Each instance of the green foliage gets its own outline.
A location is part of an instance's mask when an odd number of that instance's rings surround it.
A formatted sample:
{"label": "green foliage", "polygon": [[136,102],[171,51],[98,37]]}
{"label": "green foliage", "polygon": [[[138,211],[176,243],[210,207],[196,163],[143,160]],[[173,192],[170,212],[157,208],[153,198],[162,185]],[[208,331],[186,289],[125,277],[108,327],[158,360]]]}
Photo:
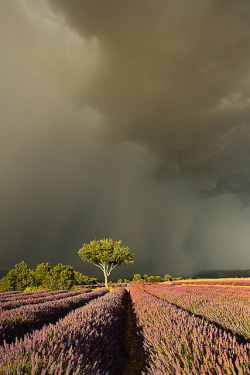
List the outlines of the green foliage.
{"label": "green foliage", "polygon": [[6,276],[1,279],[0,280],[0,293],[5,292],[16,290],[14,288],[14,286]]}
{"label": "green foliage", "polygon": [[165,274],[164,279],[164,281],[172,281],[172,277],[168,274]]}
{"label": "green foliage", "polygon": [[77,271],[75,271],[75,284],[78,285],[82,285],[97,284],[98,282],[96,278],[90,278]]}
{"label": "green foliage", "polygon": [[33,292],[45,290],[46,289],[41,286],[29,286],[25,288],[24,291],[25,292]]}
{"label": "green foliage", "polygon": [[0,279],[0,292],[14,291],[15,290],[26,291],[49,290],[56,290],[60,289],[69,290],[75,285],[97,284],[97,278],[89,278],[74,270],[74,268],[68,265],[63,265],[59,263],[56,267],[51,267],[50,263],[46,263],[38,264],[35,271],[31,270],[25,262],[21,262],[15,266],[15,269],[10,270],[8,274],[4,278]]}
{"label": "green foliage", "polygon": [[150,282],[154,282],[152,283],[157,282],[161,282],[164,280],[159,276],[149,276],[147,281]]}
{"label": "green foliage", "polygon": [[50,264],[51,263],[45,262],[47,263],[42,263],[37,265],[37,267],[34,272],[35,284],[38,287],[43,285],[45,281],[46,278],[48,278],[51,272],[52,268]]}
{"label": "green foliage", "polygon": [[134,274],[134,276],[132,282],[154,282],[171,281],[172,279],[172,277],[170,275],[166,274],[163,279],[161,276],[149,276],[146,274],[143,275],[143,276],[140,274]]}
{"label": "green foliage", "polygon": [[113,239],[102,239],[100,240],[93,240],[88,244],[84,244],[82,248],[78,252],[80,258],[84,261],[98,265],[102,262],[105,264],[110,265],[132,264],[133,262],[134,255],[130,253],[130,248],[122,246],[122,241],[113,241]]}
{"label": "green foliage", "polygon": [[132,282],[144,282],[143,276],[140,274],[134,274],[134,276]]}
{"label": "green foliage", "polygon": [[72,288],[75,283],[75,276],[73,267],[59,263],[59,264],[51,269],[48,274],[45,278],[43,282],[43,284],[46,288],[47,289],[52,290],[56,290],[60,289],[69,290]]}
{"label": "green foliage", "polygon": [[149,276],[146,274],[143,275],[143,276],[140,274],[134,274],[134,278],[133,278],[132,282],[161,282],[164,280],[159,276]]}
{"label": "green foliage", "polygon": [[11,291],[17,290],[18,291],[23,291],[27,286],[34,285],[34,271],[29,269],[27,264],[23,261],[18,264],[15,265],[15,269],[10,270],[6,276],[0,280],[0,292]]}
{"label": "green foliage", "polygon": [[124,264],[132,264],[134,261],[134,255],[130,253],[130,248],[122,246],[122,241],[115,241],[109,238],[110,239],[93,240],[88,244],[84,244],[82,248],[77,252],[82,260],[89,263],[92,263],[98,267],[103,271],[105,279],[105,285],[108,289],[108,277],[113,269],[117,266]]}

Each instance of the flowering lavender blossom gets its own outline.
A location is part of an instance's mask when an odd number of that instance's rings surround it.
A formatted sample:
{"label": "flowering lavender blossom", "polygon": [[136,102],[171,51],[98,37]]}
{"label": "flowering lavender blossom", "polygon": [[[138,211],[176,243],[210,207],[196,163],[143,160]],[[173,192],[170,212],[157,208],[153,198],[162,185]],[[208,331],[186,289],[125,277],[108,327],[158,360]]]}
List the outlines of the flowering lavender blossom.
{"label": "flowering lavender blossom", "polygon": [[2,296],[0,293],[0,303],[6,302],[18,299],[29,299],[27,298],[42,296],[50,294],[50,295],[64,293],[69,292],[65,290],[60,290],[52,291],[48,292],[47,290],[41,290],[43,291],[27,292],[18,292],[14,294],[11,292],[9,292],[13,294],[2,293]]}
{"label": "flowering lavender blossom", "polygon": [[8,310],[16,308],[22,306],[41,303],[44,303],[48,301],[51,301],[65,298],[84,293],[92,291],[89,289],[85,289],[83,290],[79,290],[71,292],[64,292],[63,294],[61,290],[57,293],[47,292],[41,295],[41,294],[29,297],[23,298],[24,297],[19,298],[19,296],[14,299],[3,302],[0,303],[0,312],[3,310]]}
{"label": "flowering lavender blossom", "polygon": [[70,296],[52,301],[31,305],[27,305],[14,309],[0,312],[0,345],[2,345],[4,341],[11,342],[17,337],[21,337],[25,334],[41,327],[46,324],[54,323],[72,310],[82,306],[94,299],[105,294],[107,292],[106,288],[88,293],[82,291],[82,293],[75,294],[75,292],[68,293]]}
{"label": "flowering lavender blossom", "polygon": [[[100,288],[105,287],[105,284],[103,283],[99,283],[101,284],[93,284],[83,285],[80,287],[85,288],[98,288],[96,287]],[[120,283],[109,283],[108,285],[111,287],[117,287],[121,286],[126,287],[127,285],[127,283],[123,283],[124,282]]]}
{"label": "flowering lavender blossom", "polygon": [[217,279],[193,280],[188,280],[172,281],[171,284],[183,284],[202,285],[216,285],[235,286],[250,286],[250,278],[239,279],[235,278],[237,279],[231,278],[233,279]]}
{"label": "flowering lavender blossom", "polygon": [[250,292],[249,288],[240,287],[234,288],[230,287],[208,286],[196,286],[186,285],[178,286],[156,285],[145,285],[144,290],[171,303],[175,304],[198,315],[201,315],[205,317],[209,320],[217,323],[227,329],[244,336],[250,340]]}
{"label": "flowering lavender blossom", "polygon": [[250,369],[249,357],[250,351],[250,343],[237,341],[237,337],[233,335],[205,320],[195,316],[183,310],[149,294],[136,286],[132,286],[130,290],[134,310],[138,318],[138,323],[142,328],[144,336],[144,350],[150,353],[150,359],[147,370],[141,374],[154,375],[237,375],[250,375]]}
{"label": "flowering lavender blossom", "polygon": [[1,292],[0,295],[0,299],[5,298],[12,297],[10,296],[15,296],[15,295],[24,293],[25,292],[17,291],[11,291],[7,292]]}
{"label": "flowering lavender blossom", "polygon": [[54,325],[46,326],[30,335],[25,336],[23,339],[12,344],[6,344],[0,348],[0,375],[7,375],[23,374],[74,375],[116,375],[121,374],[125,361],[125,328],[126,314],[127,292],[124,288],[117,288],[111,292],[105,291],[105,295],[83,307],[77,309],[69,314]]}

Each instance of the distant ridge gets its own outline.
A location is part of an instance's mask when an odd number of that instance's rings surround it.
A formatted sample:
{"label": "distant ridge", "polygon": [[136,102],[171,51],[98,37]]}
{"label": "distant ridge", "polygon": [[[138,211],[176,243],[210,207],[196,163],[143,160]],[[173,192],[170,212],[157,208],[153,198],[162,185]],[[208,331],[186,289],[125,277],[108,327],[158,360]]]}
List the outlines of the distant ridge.
{"label": "distant ridge", "polygon": [[193,274],[193,278],[228,278],[233,277],[231,278],[238,277],[250,277],[250,269],[246,269],[248,270],[210,270],[202,271],[194,275]]}
{"label": "distant ridge", "polygon": [[1,270],[0,268],[0,278],[2,278],[7,275],[7,273],[10,271],[8,270]]}

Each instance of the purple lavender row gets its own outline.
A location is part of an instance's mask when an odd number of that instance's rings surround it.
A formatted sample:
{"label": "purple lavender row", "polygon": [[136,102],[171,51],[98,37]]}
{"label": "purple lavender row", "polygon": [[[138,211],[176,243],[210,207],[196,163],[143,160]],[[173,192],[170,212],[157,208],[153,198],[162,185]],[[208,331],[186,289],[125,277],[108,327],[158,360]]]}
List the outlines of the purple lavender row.
{"label": "purple lavender row", "polygon": [[214,325],[205,320],[194,316],[187,312],[151,295],[135,286],[131,286],[130,292],[134,310],[138,318],[138,323],[142,330],[144,337],[143,349],[149,356],[148,369],[141,374],[154,375],[235,375],[250,375],[250,369],[249,357],[250,353],[250,343],[246,342],[237,341],[237,337]]}
{"label": "purple lavender row", "polygon": [[69,296],[69,297],[53,301],[32,305],[27,305],[15,309],[4,311],[0,313],[0,345],[3,345],[4,341],[11,342],[17,337],[22,337],[27,333],[31,332],[36,329],[40,329],[44,325],[51,323],[54,323],[74,309],[81,307],[90,301],[106,293],[106,288],[88,293],[82,292],[81,294]]}
{"label": "purple lavender row", "polygon": [[144,290],[171,303],[175,304],[195,314],[204,316],[208,320],[215,322],[227,329],[244,336],[250,340],[250,292],[247,288],[241,287],[234,288],[230,287],[208,286],[192,286],[186,285],[179,286],[153,285],[145,285]]}
{"label": "purple lavender row", "polygon": [[203,280],[188,280],[174,281],[171,283],[176,284],[186,284],[193,285],[191,284],[198,285],[216,285],[235,286],[250,286],[250,278],[246,278],[244,279],[233,279],[225,280],[221,279]]}
{"label": "purple lavender row", "polygon": [[55,294],[68,292],[66,290],[62,290],[50,291],[51,292],[44,290],[43,291],[29,292],[21,292],[7,296],[0,296],[0,303],[2,303],[15,300],[18,298],[19,299],[24,299],[38,296],[42,296],[48,294]]}
{"label": "purple lavender row", "polygon": [[[83,288],[94,288],[105,287],[105,284],[103,283],[99,283],[101,284],[93,284],[83,285],[79,285]],[[126,287],[127,285],[127,283],[109,283],[108,285],[111,287],[119,287],[121,286]]]}
{"label": "purple lavender row", "polygon": [[125,329],[126,313],[127,291],[123,288],[118,288],[111,292],[85,306],[69,314],[55,325],[50,325],[30,335],[25,336],[23,340],[17,341],[12,345],[5,344],[4,347],[0,347],[0,375],[28,374],[71,375],[114,375],[121,374],[125,363]]}
{"label": "purple lavender row", "polygon": [[3,298],[13,296],[17,294],[24,293],[20,291],[11,291],[9,292],[1,292],[0,294],[0,298]]}
{"label": "purple lavender row", "polygon": [[22,306],[36,304],[44,303],[48,301],[53,301],[61,299],[80,294],[85,293],[87,293],[91,291],[90,289],[84,289],[84,292],[83,290],[79,290],[71,292],[61,293],[62,292],[52,294],[48,292],[46,294],[37,296],[32,296],[31,298],[19,299],[9,301],[2,303],[0,303],[0,312],[4,310],[9,310]]}
{"label": "purple lavender row", "polygon": [[61,294],[68,292],[69,291],[63,290],[50,291],[42,290],[44,291],[28,292],[21,292],[18,294],[12,295],[8,297],[2,298],[0,296],[0,306],[4,303],[5,303],[18,300],[22,300],[40,297],[48,295]]}

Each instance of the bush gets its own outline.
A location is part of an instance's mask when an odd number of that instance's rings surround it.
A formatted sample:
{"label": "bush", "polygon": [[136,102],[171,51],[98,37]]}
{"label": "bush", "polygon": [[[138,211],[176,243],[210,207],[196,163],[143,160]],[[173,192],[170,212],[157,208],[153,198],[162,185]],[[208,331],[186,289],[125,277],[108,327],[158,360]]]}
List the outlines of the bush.
{"label": "bush", "polygon": [[63,265],[59,263],[56,267],[51,267],[50,263],[42,263],[37,265],[35,271],[28,268],[28,265],[24,262],[15,265],[15,269],[10,270],[8,274],[4,278],[0,279],[0,292],[5,292],[18,290],[19,291],[53,290],[63,289],[68,290],[72,289],[74,285],[82,285],[97,284],[97,278],[90,278],[81,274],[80,272],[74,270],[74,268],[68,265]]}
{"label": "bush", "polygon": [[134,274],[134,278],[133,278],[132,282],[144,282],[143,276],[140,274]]}
{"label": "bush", "polygon": [[0,293],[11,291],[15,290],[13,286],[9,281],[6,276],[1,279],[0,280]]}
{"label": "bush", "polygon": [[25,288],[24,291],[25,292],[33,292],[45,290],[44,289],[42,286],[29,286]]}
{"label": "bush", "polygon": [[164,281],[172,281],[172,277],[168,274],[167,273],[164,277]]}
{"label": "bush", "polygon": [[15,265],[15,269],[10,270],[6,276],[0,280],[0,292],[4,292],[17,290],[18,291],[23,291],[26,287],[30,286],[34,286],[34,271],[29,269],[27,264],[23,261],[20,263]]}
{"label": "bush", "polygon": [[159,276],[149,276],[147,281],[150,282],[154,282],[152,283],[157,282],[161,282],[164,280]]}

